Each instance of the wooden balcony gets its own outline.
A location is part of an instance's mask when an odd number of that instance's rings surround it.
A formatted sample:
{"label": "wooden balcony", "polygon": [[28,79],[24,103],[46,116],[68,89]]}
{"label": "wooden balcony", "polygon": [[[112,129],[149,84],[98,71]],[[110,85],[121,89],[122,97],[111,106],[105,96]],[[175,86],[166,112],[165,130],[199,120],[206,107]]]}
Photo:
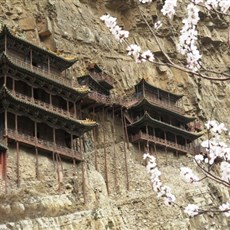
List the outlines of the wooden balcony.
{"label": "wooden balcony", "polygon": [[9,90],[10,93],[15,97],[28,103],[34,104],[35,105],[47,111],[47,110],[54,113],[57,113],[62,116],[69,118],[77,119],[77,117],[73,114],[69,112],[58,107],[56,107],[52,105],[47,103],[33,98],[17,92],[12,90]]}
{"label": "wooden balcony", "polygon": [[4,136],[8,138],[9,139],[17,141],[25,145],[37,147],[37,148],[47,152],[59,154],[63,158],[71,160],[74,159],[78,161],[82,161],[82,157],[80,153],[74,150],[64,146],[55,144],[54,142],[49,141],[33,137],[33,136],[26,134],[18,132],[15,130],[11,129],[7,129]]}
{"label": "wooden balcony", "polygon": [[101,72],[102,73],[97,73],[93,71],[90,71],[89,74],[92,78],[96,80],[103,86],[108,89],[112,89],[113,87],[114,81],[110,76],[105,73]]}
{"label": "wooden balcony", "polygon": [[61,77],[61,76],[40,67],[34,66],[31,64],[18,58],[13,54],[11,54],[8,50],[7,55],[7,56],[12,63],[24,69],[28,70],[41,76],[49,79],[62,85],[64,85],[68,87],[78,87],[78,85],[73,81],[67,78]]}
{"label": "wooden balcony", "polygon": [[88,93],[88,98],[95,101],[95,102],[106,105],[112,105],[113,103],[113,101],[111,97],[106,95],[101,94],[95,91],[91,91],[93,92]]}
{"label": "wooden balcony", "polygon": [[152,135],[149,135],[140,131],[140,132],[135,135],[131,135],[130,140],[133,143],[140,141],[148,141],[151,143],[153,143],[160,146],[164,146],[168,148],[169,149],[175,150],[179,152],[186,153],[194,154],[194,149],[189,147],[190,146],[184,146],[171,141],[166,140]]}
{"label": "wooden balcony", "polygon": [[185,113],[183,109],[174,104],[171,104],[170,101],[165,100],[161,100],[156,97],[156,96],[148,94],[145,94],[145,96],[142,95],[138,96],[132,96],[128,98],[124,101],[125,106],[128,107],[128,108],[133,106],[139,102],[143,99],[145,98],[151,103],[154,105],[159,106],[157,107],[162,107],[166,109],[182,115]]}

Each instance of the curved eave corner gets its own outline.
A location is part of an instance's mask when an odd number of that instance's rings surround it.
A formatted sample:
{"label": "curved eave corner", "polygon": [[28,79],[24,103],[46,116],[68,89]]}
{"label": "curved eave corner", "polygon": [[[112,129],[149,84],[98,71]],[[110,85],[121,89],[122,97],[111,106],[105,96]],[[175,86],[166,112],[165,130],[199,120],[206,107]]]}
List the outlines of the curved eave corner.
{"label": "curved eave corner", "polygon": [[53,52],[42,47],[36,45],[29,41],[17,36],[17,35],[12,32],[11,31],[6,25],[4,25],[0,33],[2,35],[7,34],[14,39],[18,40],[39,50],[42,52],[46,52],[47,53],[51,56],[60,60],[66,63],[66,66],[67,68],[74,64],[77,60],[78,61],[77,57],[70,56],[68,57],[69,56],[62,57],[64,56],[59,56],[59,55]]}

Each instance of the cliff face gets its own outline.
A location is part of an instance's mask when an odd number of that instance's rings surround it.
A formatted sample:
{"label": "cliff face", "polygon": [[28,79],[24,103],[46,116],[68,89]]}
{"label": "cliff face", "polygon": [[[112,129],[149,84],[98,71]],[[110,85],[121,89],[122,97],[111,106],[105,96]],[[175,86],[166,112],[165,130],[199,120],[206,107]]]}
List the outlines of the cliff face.
{"label": "cliff face", "polygon": [[[228,221],[221,215],[208,214],[191,219],[187,218],[179,208],[175,207],[166,208],[151,190],[151,185],[140,155],[137,148],[133,146],[125,150],[122,134],[120,121],[116,118],[115,127],[115,137],[111,126],[112,116],[108,113],[107,118],[103,121],[100,111],[97,115],[97,120],[100,124],[96,149],[96,160],[91,136],[88,136],[87,151],[84,164],[78,164],[76,177],[71,176],[71,165],[64,165],[67,173],[64,177],[60,195],[58,195],[55,175],[44,175],[39,181],[31,180],[29,185],[23,186],[19,189],[12,189],[7,195],[1,195],[0,214],[0,229],[144,229],[227,229]],[[0,12],[1,22],[14,29],[15,33],[39,45],[63,55],[75,55],[79,60],[70,71],[71,76],[77,77],[83,75],[88,62],[95,62],[101,65],[115,79],[115,87],[112,94],[123,96],[133,91],[133,85],[141,78],[146,78],[150,83],[169,91],[185,95],[183,103],[187,114],[195,116],[202,121],[213,118],[229,124],[229,114],[230,100],[227,96],[230,92],[230,86],[225,82],[217,82],[199,79],[174,69],[153,66],[149,63],[137,64],[126,54],[126,45],[117,43],[104,26],[99,17],[107,11],[118,18],[119,23],[132,33],[130,40],[139,44],[145,49],[149,49],[160,54],[159,50],[141,18],[133,0],[119,1],[89,0],[0,0]],[[182,182],[179,177],[179,168],[181,164],[194,167],[191,158],[158,151],[157,155],[160,169],[163,173],[162,180],[171,187],[178,199],[178,203],[183,204],[195,202],[207,207],[213,204],[217,205],[229,198],[229,192],[223,188],[204,180],[199,185],[192,187]],[[227,37],[226,27],[228,23],[227,19],[210,16],[202,14],[201,40],[204,53],[204,62],[218,70],[225,70],[229,72],[229,50],[226,45]],[[160,40],[168,53],[173,54],[175,50],[173,33],[173,29],[178,27],[177,23],[183,15],[181,10],[177,18],[161,31]],[[161,1],[154,1],[150,8],[144,9],[149,20],[158,17]],[[25,180],[33,176],[34,170],[28,158],[22,157],[27,162],[27,166],[24,170]],[[49,168],[51,173],[51,162],[42,157],[41,164],[45,169]],[[103,128],[105,131],[105,142],[107,158],[107,169],[105,169],[105,154],[103,144]],[[85,178],[85,186],[82,185],[82,173]],[[109,196],[106,189],[106,175],[109,191]],[[83,203],[84,188],[86,203]],[[128,163],[126,168],[125,159]]]}

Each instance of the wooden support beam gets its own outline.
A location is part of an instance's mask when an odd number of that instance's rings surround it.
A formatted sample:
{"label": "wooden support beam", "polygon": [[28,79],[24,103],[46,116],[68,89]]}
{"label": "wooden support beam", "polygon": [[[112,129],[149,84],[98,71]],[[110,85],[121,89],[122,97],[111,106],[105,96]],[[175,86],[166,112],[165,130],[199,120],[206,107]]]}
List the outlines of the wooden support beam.
{"label": "wooden support beam", "polygon": [[[124,148],[125,164],[126,180],[126,189],[129,190],[129,183],[128,170],[127,155],[125,142],[124,140]],[[123,137],[125,141],[125,135],[124,125],[123,112],[121,107],[121,117],[122,125]]]}
{"label": "wooden support beam", "polygon": [[47,62],[48,60],[47,66],[48,64],[48,74],[50,74],[50,57],[48,55],[48,59]]}
{"label": "wooden support beam", "polygon": [[36,172],[35,170],[36,175],[36,179],[39,179],[39,167],[38,154],[38,149],[36,145],[35,147],[35,151],[36,159],[35,166],[36,170],[35,168]]}
{"label": "wooden support beam", "polygon": [[[93,131],[93,138],[94,152],[95,167],[95,169],[98,171],[97,155],[96,138],[96,128],[98,127],[94,127],[92,131]],[[96,120],[95,107],[94,105],[93,110],[93,120]]]}
{"label": "wooden support beam", "polygon": [[117,180],[117,162],[116,155],[115,136],[115,114],[114,107],[113,105],[112,116],[112,127],[113,131],[112,129],[113,137],[113,153],[114,169],[114,180],[115,192],[117,192],[118,183]]}
{"label": "wooden support beam", "polygon": [[102,121],[103,127],[102,125],[103,139],[103,147],[104,151],[105,169],[105,180],[108,194],[110,194],[109,185],[108,171],[107,156],[106,147],[105,143],[106,145],[105,130],[105,109],[103,106],[102,113],[103,113],[102,116]]}
{"label": "wooden support beam", "polygon": [[30,47],[30,64],[32,70],[33,68],[33,58],[32,49]]}
{"label": "wooden support beam", "polygon": [[19,189],[20,185],[20,161],[19,156],[20,158],[19,153],[19,143],[20,142],[16,141],[16,154],[17,164],[16,168],[17,180],[17,186]]}
{"label": "wooden support beam", "polygon": [[7,45],[8,39],[7,38],[7,34],[5,32],[5,45],[4,43],[5,49],[5,54],[7,54]]}
{"label": "wooden support beam", "polygon": [[3,168],[4,172],[4,173],[3,177],[4,175],[5,187],[5,192],[7,195],[8,189],[8,184],[7,169],[7,157],[8,155],[7,150],[6,150],[4,158],[4,170]]}
{"label": "wooden support beam", "polygon": [[82,148],[81,137],[79,138],[80,142],[80,153],[83,160],[81,163],[82,177],[82,190],[84,202],[85,205],[87,201],[86,198],[87,194],[86,193],[86,188],[85,175],[85,171],[84,162],[85,162],[82,155],[83,155],[82,152]]}
{"label": "wooden support beam", "polygon": [[86,195],[86,190],[85,175],[85,170],[84,163],[86,162],[82,161],[81,163],[82,167],[82,190],[83,194],[84,204],[88,203],[87,202]]}
{"label": "wooden support beam", "polygon": [[124,115],[123,113],[124,125],[125,131],[125,135],[127,146],[128,151],[129,149],[129,140],[127,128],[127,123]]}

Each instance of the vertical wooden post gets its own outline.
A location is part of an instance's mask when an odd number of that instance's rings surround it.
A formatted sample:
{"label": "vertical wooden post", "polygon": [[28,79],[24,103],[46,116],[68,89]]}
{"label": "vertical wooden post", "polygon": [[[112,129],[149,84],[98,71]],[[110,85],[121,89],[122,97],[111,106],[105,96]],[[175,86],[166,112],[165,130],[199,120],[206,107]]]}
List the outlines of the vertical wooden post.
{"label": "vertical wooden post", "polygon": [[81,137],[79,138],[80,144],[79,142],[80,148],[80,153],[82,157],[82,163],[81,161],[82,169],[82,189],[84,202],[86,205],[87,200],[86,199],[86,189],[85,176],[84,161],[82,152],[82,148]]}
{"label": "vertical wooden post", "polygon": [[125,134],[127,146],[128,151],[129,149],[129,139],[128,135],[127,126],[126,120],[124,114],[123,115],[124,122]]}
{"label": "vertical wooden post", "polygon": [[52,94],[50,92],[49,97],[49,102],[50,106],[52,106],[52,102],[53,104],[52,99]]}
{"label": "vertical wooden post", "polygon": [[36,156],[35,168],[36,178],[39,179],[39,167],[38,163],[39,165],[38,159],[38,155],[37,140],[38,142],[37,137],[37,123],[35,120],[34,125],[34,130],[35,144],[35,158]]}
{"label": "vertical wooden post", "polygon": [[107,161],[107,156],[105,142],[106,142],[105,133],[105,110],[103,106],[103,112],[102,110],[103,114],[102,119],[103,119],[102,121],[103,125],[102,129],[103,135],[103,147],[104,151],[105,167],[105,180],[108,194],[110,193],[109,188],[108,174]]}
{"label": "vertical wooden post", "polygon": [[146,148],[147,146],[147,152],[149,152],[149,137],[148,126],[146,124],[146,131],[147,139],[147,143]]}
{"label": "vertical wooden post", "polygon": [[77,111],[76,106],[76,102],[74,102],[74,116],[77,117]]}
{"label": "vertical wooden post", "polygon": [[15,79],[13,79],[12,85],[12,89],[14,93],[15,91]]}
{"label": "vertical wooden post", "polygon": [[32,53],[32,49],[30,47],[30,64],[32,70],[33,68],[33,60]]}
{"label": "vertical wooden post", "polygon": [[16,138],[16,163],[17,161],[16,165],[17,165],[16,169],[17,179],[17,187],[20,187],[20,162],[19,149],[18,134],[18,118],[16,113],[15,116],[15,128],[17,137]]}
{"label": "vertical wooden post", "polygon": [[[8,134],[8,128],[7,115],[7,110],[6,108],[4,113],[5,119],[4,118],[5,121],[5,125],[4,123],[5,129],[5,135],[7,138]],[[9,143],[6,143],[6,147],[7,145]]]}
{"label": "vertical wooden post", "polygon": [[[56,132],[55,134],[56,131],[54,127],[53,129],[53,138],[54,148],[56,148]],[[55,151],[53,148],[53,163],[55,169]]]}
{"label": "vertical wooden post", "polygon": [[114,178],[115,192],[117,192],[117,162],[116,155],[115,140],[115,114],[114,107],[113,105],[112,116],[112,122],[113,132],[112,130],[113,136],[113,152],[114,168]]}
{"label": "vertical wooden post", "polygon": [[[139,155],[137,159],[139,159],[137,160],[142,159],[141,149],[140,140],[138,140],[138,153]],[[141,162],[142,161],[140,161],[140,162]]]}
{"label": "vertical wooden post", "polygon": [[143,93],[143,97],[145,97],[145,88],[144,83],[145,85],[145,80],[143,79],[142,87]]}
{"label": "vertical wooden post", "polygon": [[[95,168],[98,172],[97,156],[96,140],[96,128],[98,127],[94,127],[93,130],[93,138],[94,150],[95,164]],[[95,105],[93,108],[93,118],[95,121],[96,116],[95,111]]]}
{"label": "vertical wooden post", "polygon": [[20,166],[19,151],[19,143],[17,139],[16,142],[16,151],[17,157],[16,155],[17,161],[17,187],[20,187]]}
{"label": "vertical wooden post", "polygon": [[50,57],[48,55],[48,74],[50,74]]}
{"label": "vertical wooden post", "polygon": [[[5,146],[8,147],[8,129],[7,114],[7,110],[5,109],[4,115],[5,119],[3,120],[5,120],[4,124],[5,128],[5,137],[4,135]],[[8,184],[7,169],[8,169],[7,166],[7,158],[8,154],[6,150],[5,161],[5,170],[4,168],[5,174],[5,191],[7,194],[8,190]]]}
{"label": "vertical wooden post", "polygon": [[66,100],[67,104],[66,108],[67,106],[67,114],[70,114],[69,106],[69,102],[70,101]]}
{"label": "vertical wooden post", "polygon": [[7,54],[7,34],[5,32],[5,45],[4,43],[5,47],[5,54]]}
{"label": "vertical wooden post", "polygon": [[[125,163],[126,179],[126,187],[128,191],[129,189],[129,182],[128,171],[127,156],[125,141],[124,142],[124,147]],[[123,137],[125,140],[125,134],[124,125],[123,112],[121,107],[121,117],[122,125]]]}

